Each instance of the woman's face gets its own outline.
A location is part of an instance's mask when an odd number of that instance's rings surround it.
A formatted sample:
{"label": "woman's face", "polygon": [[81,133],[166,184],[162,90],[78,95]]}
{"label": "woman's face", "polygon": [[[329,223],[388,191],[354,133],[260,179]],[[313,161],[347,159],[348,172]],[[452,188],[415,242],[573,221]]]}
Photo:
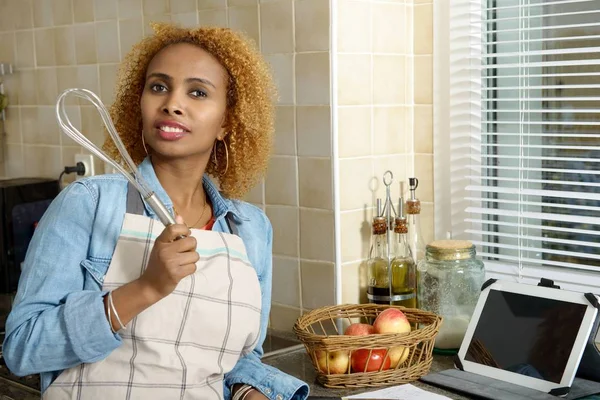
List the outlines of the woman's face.
{"label": "woman's face", "polygon": [[141,99],[141,107],[144,139],[153,152],[167,158],[183,158],[193,156],[203,156],[209,158],[215,139],[222,139],[226,133],[223,127],[226,113],[227,71],[212,55],[199,47],[188,43],[167,46],[155,55],[147,68],[145,84]]}

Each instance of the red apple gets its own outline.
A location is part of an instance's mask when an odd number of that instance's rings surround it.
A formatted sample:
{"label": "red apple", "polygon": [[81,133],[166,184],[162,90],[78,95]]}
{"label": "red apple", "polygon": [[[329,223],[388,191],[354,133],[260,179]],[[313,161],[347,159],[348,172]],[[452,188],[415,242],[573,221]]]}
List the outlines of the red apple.
{"label": "red apple", "polygon": [[318,350],[315,354],[318,364],[319,371],[325,374],[343,374],[347,372],[350,360],[349,359],[349,353],[344,351],[337,351],[329,352],[322,350]]}
{"label": "red apple", "polygon": [[399,346],[390,349],[388,355],[390,362],[390,368],[396,368],[397,365],[404,363],[408,357],[409,353],[409,347]]}
{"label": "red apple", "polygon": [[354,335],[359,336],[372,334],[374,333],[374,329],[372,325],[361,323],[353,323],[347,327],[344,333],[344,335]]}
{"label": "red apple", "polygon": [[411,331],[411,325],[403,312],[398,309],[392,308],[388,308],[378,315],[373,324],[375,332],[379,334],[392,333],[407,333]]}
{"label": "red apple", "polygon": [[[369,372],[378,371],[383,364],[382,370],[386,370],[390,368],[390,358],[386,356],[387,349],[375,349],[371,350],[367,349],[360,349],[353,352],[351,356],[351,364],[353,372]],[[369,356],[370,351],[371,355]]]}

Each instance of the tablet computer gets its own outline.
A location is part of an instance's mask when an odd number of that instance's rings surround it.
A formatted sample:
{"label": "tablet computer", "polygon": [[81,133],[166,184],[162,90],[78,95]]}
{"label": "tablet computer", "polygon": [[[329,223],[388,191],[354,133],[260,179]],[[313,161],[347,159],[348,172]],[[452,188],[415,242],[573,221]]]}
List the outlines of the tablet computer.
{"label": "tablet computer", "polygon": [[598,310],[590,301],[589,296],[594,296],[591,300],[597,304],[597,296],[547,287],[502,281],[496,281],[483,289],[471,319],[457,356],[459,367],[466,371],[546,392],[566,393],[564,389],[571,386],[594,324]]}

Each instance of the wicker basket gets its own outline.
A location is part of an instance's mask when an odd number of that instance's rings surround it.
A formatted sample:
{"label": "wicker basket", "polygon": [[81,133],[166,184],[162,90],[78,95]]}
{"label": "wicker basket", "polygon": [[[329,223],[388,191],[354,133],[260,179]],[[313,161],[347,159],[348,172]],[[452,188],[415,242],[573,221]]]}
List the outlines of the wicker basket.
{"label": "wicker basket", "polygon": [[[294,331],[307,350],[317,374],[317,381],[328,388],[345,388],[376,387],[385,385],[406,383],[417,380],[428,372],[431,366],[434,341],[442,321],[442,317],[432,313],[416,309],[409,309],[404,307],[372,304],[349,304],[315,309],[300,317],[294,325]],[[319,368],[316,353],[320,351],[332,352],[339,351],[348,352],[350,358],[357,349],[388,349],[401,346],[409,348],[409,353],[407,359],[392,369],[369,372],[351,372],[350,364],[345,373],[333,374],[327,373],[330,369],[327,363],[327,371],[321,372]],[[413,326],[418,328],[404,334],[382,334],[362,336],[352,336],[340,334],[343,326],[355,322],[371,323],[378,314],[388,308],[400,308]],[[386,351],[385,358],[389,357]]]}

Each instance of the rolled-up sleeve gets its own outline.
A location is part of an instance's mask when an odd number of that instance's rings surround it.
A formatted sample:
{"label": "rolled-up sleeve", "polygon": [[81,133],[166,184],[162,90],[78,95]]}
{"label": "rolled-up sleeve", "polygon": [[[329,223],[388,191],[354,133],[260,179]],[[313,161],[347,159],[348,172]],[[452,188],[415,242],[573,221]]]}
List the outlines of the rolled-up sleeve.
{"label": "rolled-up sleeve", "polygon": [[3,346],[4,358],[9,369],[16,375],[21,375],[63,370],[82,363],[94,362],[104,358],[121,343],[120,337],[112,333],[105,315],[103,297],[99,283],[97,290],[90,290],[90,286],[85,284],[86,276],[81,262],[86,259],[97,206],[97,195],[84,183],[75,182],[63,190],[48,208],[35,231],[25,259],[14,304],[6,323],[6,335]]}
{"label": "rolled-up sleeve", "polygon": [[303,400],[307,398],[309,393],[309,388],[306,383],[271,366],[262,363],[261,358],[263,354],[262,345],[266,336],[271,304],[272,272],[272,228],[269,220],[264,215],[266,238],[266,245],[263,254],[263,264],[257,267],[262,295],[261,326],[261,334],[257,348],[251,353],[241,358],[230,372],[225,374],[224,395],[225,399],[230,399],[232,385],[240,383],[247,384],[255,388],[272,400]]}

